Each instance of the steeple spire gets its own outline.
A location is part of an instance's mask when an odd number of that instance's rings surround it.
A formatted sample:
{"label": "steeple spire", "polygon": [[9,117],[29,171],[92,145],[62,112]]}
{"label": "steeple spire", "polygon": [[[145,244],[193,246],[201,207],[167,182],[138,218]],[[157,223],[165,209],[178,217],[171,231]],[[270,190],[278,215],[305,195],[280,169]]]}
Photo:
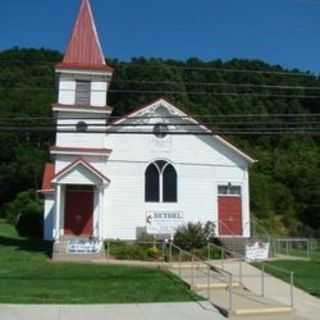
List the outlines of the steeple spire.
{"label": "steeple spire", "polygon": [[100,69],[110,71],[113,69],[106,64],[105,59],[97,31],[95,22],[90,2],[90,0],[81,0],[80,9],[74,26],[71,38],[69,43],[62,63],[58,65],[59,68],[63,67],[77,69],[77,68],[84,69]]}

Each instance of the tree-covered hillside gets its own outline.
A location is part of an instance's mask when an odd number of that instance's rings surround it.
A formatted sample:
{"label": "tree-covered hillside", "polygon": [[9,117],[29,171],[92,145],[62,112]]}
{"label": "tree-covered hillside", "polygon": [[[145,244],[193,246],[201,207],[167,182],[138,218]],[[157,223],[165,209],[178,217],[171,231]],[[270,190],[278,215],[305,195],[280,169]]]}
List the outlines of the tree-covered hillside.
{"label": "tree-covered hillside", "polygon": [[[161,92],[180,108],[194,115],[211,115],[205,121],[213,121],[215,115],[236,114],[260,114],[317,113],[320,99],[301,99],[301,95],[313,96],[320,93],[317,89],[310,90],[310,87],[320,87],[320,80],[311,74],[307,77],[281,74],[284,70],[279,66],[273,66],[257,60],[242,60],[236,59],[226,62],[219,60],[204,62],[195,58],[183,61],[138,58],[126,63],[114,60],[108,62],[116,69],[109,97],[109,103],[114,109],[114,115],[120,115],[128,112],[139,106],[158,98]],[[278,232],[295,234],[303,232],[311,236],[312,229],[320,231],[320,190],[318,190],[320,183],[320,145],[318,138],[299,135],[254,135],[236,136],[227,137],[259,161],[251,170],[251,198],[252,211],[267,227],[271,227]],[[23,49],[15,49],[0,52],[0,127],[8,125],[7,117],[51,117],[51,104],[57,100],[56,96],[54,66],[62,57],[59,52],[47,50]],[[44,163],[49,159],[48,147],[54,143],[54,134],[24,131],[17,133],[0,131],[0,212],[4,214],[6,204],[13,200],[18,192],[26,190],[39,188]],[[227,93],[245,93],[245,96],[223,95]],[[34,119],[27,124],[42,124],[41,120]],[[250,72],[246,70],[261,70],[267,73]],[[254,84],[256,87],[245,87],[244,84]],[[303,87],[293,90],[288,87],[296,86]],[[288,99],[287,95],[300,96]],[[24,122],[20,120],[16,124],[21,126]],[[296,75],[299,70],[291,70]],[[224,69],[233,69],[229,73]],[[285,97],[274,97],[279,94]],[[10,121],[11,126],[16,123]],[[169,95],[168,91],[175,92]],[[157,91],[152,93],[144,91]],[[140,92],[132,93],[131,90]]]}

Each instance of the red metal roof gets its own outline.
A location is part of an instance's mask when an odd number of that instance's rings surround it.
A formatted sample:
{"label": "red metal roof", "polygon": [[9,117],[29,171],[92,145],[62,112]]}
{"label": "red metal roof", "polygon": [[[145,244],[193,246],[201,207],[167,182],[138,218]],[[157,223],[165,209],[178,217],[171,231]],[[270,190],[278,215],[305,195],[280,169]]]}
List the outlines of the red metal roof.
{"label": "red metal roof", "polygon": [[73,30],[71,38],[69,43],[62,63],[58,65],[58,67],[88,69],[95,69],[93,70],[105,69],[111,71],[113,69],[106,64],[105,59],[98,35],[91,7],[90,0],[81,0],[80,9]]}
{"label": "red metal roof", "polygon": [[54,190],[54,188],[51,182],[53,179],[55,175],[55,165],[51,163],[47,163],[45,166],[42,182],[42,189],[39,191],[44,192],[49,192]]}

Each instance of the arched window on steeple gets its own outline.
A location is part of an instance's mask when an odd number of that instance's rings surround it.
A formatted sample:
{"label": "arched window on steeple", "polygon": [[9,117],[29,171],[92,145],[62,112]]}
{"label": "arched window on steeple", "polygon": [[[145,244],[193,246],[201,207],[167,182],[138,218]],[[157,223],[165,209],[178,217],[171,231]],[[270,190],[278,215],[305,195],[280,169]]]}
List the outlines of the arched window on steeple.
{"label": "arched window on steeple", "polygon": [[147,167],[145,174],[145,202],[158,202],[173,203],[177,202],[177,173],[173,165],[166,161],[158,160]]}

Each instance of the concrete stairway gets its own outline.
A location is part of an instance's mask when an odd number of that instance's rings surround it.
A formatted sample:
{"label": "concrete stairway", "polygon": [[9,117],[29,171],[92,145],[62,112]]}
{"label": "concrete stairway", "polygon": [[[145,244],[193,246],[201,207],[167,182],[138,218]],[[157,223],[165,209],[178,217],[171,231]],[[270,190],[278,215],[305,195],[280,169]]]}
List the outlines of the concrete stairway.
{"label": "concrete stairway", "polygon": [[[200,295],[207,299],[216,307],[220,310],[222,314],[229,318],[254,319],[258,318],[272,320],[276,319],[281,320],[293,319],[292,309],[284,303],[276,301],[270,298],[262,296],[254,292],[249,290],[240,283],[238,278],[233,276],[232,289],[232,295],[230,299],[230,285],[229,278],[224,274],[219,272],[213,267],[210,271],[206,264],[199,263],[191,264],[192,263],[171,264],[170,271],[177,275],[185,282],[190,285],[192,289]],[[210,274],[210,280],[207,279]],[[229,308],[232,304],[232,309]]]}
{"label": "concrete stairway", "polygon": [[70,241],[74,241],[86,243],[90,243],[93,241],[88,238],[71,238],[65,237],[58,241],[55,241],[53,245],[52,259],[56,261],[78,261],[82,262],[96,260],[105,259],[105,250],[103,244],[101,245],[101,249],[95,252],[84,251],[82,252],[70,252],[69,248],[70,246]]}

